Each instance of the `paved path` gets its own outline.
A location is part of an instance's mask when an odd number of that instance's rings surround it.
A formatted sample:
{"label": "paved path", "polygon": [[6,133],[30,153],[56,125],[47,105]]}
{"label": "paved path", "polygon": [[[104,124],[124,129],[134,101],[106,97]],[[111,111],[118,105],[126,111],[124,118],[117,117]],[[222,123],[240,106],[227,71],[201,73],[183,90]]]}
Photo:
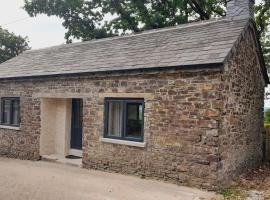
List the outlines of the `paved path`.
{"label": "paved path", "polygon": [[88,170],[62,164],[51,163],[42,161],[37,162],[16,160],[12,159],[0,158],[0,200],[189,200],[200,199],[197,197],[204,197],[207,199],[211,199],[212,193],[208,193],[198,190],[157,181],[145,180],[135,177],[116,174],[112,174],[98,171]]}

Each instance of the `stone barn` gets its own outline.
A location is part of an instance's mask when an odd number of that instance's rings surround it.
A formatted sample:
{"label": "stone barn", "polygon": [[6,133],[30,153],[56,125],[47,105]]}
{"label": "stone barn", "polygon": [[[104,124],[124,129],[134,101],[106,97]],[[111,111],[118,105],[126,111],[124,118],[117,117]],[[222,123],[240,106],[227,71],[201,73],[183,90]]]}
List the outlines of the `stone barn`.
{"label": "stone barn", "polygon": [[181,184],[214,189],[222,186],[230,179],[237,176],[245,170],[260,164],[262,160],[262,145],[264,88],[269,82],[251,7],[255,3],[250,0],[234,0],[229,2],[227,16],[221,19],[198,22],[144,32],[125,36],[57,46],[38,50],[28,51],[0,65],[0,155],[14,158],[36,160],[50,156],[55,156],[59,159],[78,158],[84,168],[88,168],[165,180]]}

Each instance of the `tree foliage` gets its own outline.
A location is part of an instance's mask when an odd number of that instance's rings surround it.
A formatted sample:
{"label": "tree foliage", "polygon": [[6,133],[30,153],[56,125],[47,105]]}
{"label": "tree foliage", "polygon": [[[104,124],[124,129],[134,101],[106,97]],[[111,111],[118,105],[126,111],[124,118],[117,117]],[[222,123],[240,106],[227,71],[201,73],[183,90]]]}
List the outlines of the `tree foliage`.
{"label": "tree foliage", "polygon": [[29,49],[28,43],[28,39],[20,36],[17,36],[13,33],[11,33],[4,29],[0,27],[0,63],[4,62],[9,59],[13,57],[17,56],[24,51]]}
{"label": "tree foliage", "polygon": [[[225,16],[226,14],[225,8],[228,0],[25,0],[25,4],[24,8],[32,18],[39,14],[44,14],[57,16],[64,20],[63,25],[67,30],[65,37],[67,42],[71,42],[73,38],[87,40],[108,37],[116,35],[124,34],[165,27],[172,26],[198,20],[204,20],[216,17]],[[255,7],[256,15],[256,19],[259,31],[264,46],[263,50],[267,52],[267,48],[264,47],[270,44],[265,42],[266,34],[268,30],[269,20],[270,0],[262,0],[261,4]]]}
{"label": "tree foliage", "polygon": [[259,5],[255,7],[255,12],[257,13],[256,18],[256,22],[258,26],[259,34],[262,46],[266,64],[268,67],[269,70],[270,68],[270,31],[269,33],[270,27],[270,0],[263,0]]}
{"label": "tree foliage", "polygon": [[28,12],[30,16],[35,16],[39,14],[46,14],[49,16],[54,15],[59,17],[64,20],[63,26],[68,30],[65,37],[69,41],[71,37],[84,40],[88,40],[133,32],[139,32],[145,30],[177,25],[178,24],[186,23],[191,20],[208,19],[212,16],[224,16],[225,14],[223,7],[226,3],[226,0],[205,0],[201,1],[195,0],[25,0],[25,4],[24,9]]}
{"label": "tree foliage", "polygon": [[264,113],[264,124],[268,126],[270,125],[270,109],[267,109]]}

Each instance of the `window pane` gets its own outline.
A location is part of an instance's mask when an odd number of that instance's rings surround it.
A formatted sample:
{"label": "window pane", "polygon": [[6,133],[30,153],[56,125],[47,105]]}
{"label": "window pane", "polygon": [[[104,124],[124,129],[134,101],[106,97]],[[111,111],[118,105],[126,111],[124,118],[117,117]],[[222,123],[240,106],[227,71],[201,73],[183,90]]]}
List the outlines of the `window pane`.
{"label": "window pane", "polygon": [[11,101],[9,100],[3,100],[3,113],[2,118],[3,116],[2,123],[5,124],[10,124],[11,118],[11,112],[10,114],[11,107]]}
{"label": "window pane", "polygon": [[123,104],[120,102],[109,102],[108,111],[108,131],[107,135],[110,136],[114,136],[121,137],[122,130],[123,116]]}
{"label": "window pane", "polygon": [[19,116],[20,102],[18,100],[14,100],[13,102],[12,100],[12,125],[19,125],[19,119],[20,121]]}
{"label": "window pane", "polygon": [[140,103],[128,103],[127,106],[127,128],[126,137],[141,138],[142,138],[142,134],[143,118],[143,105]]}

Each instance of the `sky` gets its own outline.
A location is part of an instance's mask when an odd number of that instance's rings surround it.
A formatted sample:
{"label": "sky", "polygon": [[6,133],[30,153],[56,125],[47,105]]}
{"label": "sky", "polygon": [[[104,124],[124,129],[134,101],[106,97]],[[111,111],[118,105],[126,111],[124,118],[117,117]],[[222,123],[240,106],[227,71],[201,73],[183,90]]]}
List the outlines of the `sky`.
{"label": "sky", "polygon": [[0,0],[0,26],[8,30],[24,37],[28,35],[32,49],[44,48],[45,47],[57,45],[65,43],[64,35],[66,31],[62,25],[62,20],[56,17],[48,17],[45,15],[40,15],[35,18],[30,18],[28,14],[21,8],[24,4],[24,0]]}

